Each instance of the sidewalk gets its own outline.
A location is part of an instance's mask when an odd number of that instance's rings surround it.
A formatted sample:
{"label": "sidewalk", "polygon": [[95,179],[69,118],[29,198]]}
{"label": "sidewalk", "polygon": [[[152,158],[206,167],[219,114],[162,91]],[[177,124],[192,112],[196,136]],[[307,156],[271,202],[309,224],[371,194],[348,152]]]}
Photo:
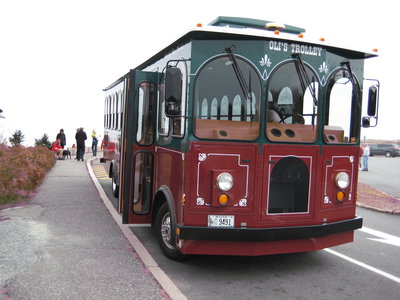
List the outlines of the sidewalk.
{"label": "sidewalk", "polygon": [[47,176],[38,193],[27,205],[0,211],[0,299],[163,299],[168,298],[155,280],[146,269],[104,205],[95,187],[88,174],[86,163],[70,159],[62,161],[58,161]]}

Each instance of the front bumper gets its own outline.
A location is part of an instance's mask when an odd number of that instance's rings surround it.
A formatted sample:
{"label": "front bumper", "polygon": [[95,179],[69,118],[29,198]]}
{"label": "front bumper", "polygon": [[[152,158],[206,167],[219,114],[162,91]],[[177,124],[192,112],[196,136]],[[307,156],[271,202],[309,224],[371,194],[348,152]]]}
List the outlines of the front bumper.
{"label": "front bumper", "polygon": [[177,226],[179,229],[179,238],[185,240],[221,241],[251,241],[255,242],[302,239],[313,238],[319,238],[334,234],[336,234],[355,230],[361,228],[363,220],[360,216],[353,219],[335,222],[326,224],[318,225],[299,226],[291,227],[265,228],[215,228],[205,227],[183,226]]}

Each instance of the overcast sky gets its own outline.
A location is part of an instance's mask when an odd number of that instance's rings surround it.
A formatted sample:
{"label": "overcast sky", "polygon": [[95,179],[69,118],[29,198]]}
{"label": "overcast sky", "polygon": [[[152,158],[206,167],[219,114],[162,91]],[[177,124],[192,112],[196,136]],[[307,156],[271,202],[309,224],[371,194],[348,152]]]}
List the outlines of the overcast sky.
{"label": "overcast sky", "polygon": [[65,128],[68,147],[74,143],[75,128],[83,126],[88,134],[94,129],[103,136],[103,112],[104,88],[126,73],[200,23],[207,24],[219,16],[246,17],[280,22],[304,28],[308,37],[324,37],[326,41],[336,41],[342,45],[368,51],[378,47],[380,56],[366,61],[366,77],[380,79],[381,86],[378,128],[362,130],[362,135],[371,138],[400,139],[398,120],[400,107],[396,79],[400,64],[397,52],[400,42],[396,38],[399,29],[396,2],[392,1],[349,0],[343,1],[291,1],[263,1],[169,0],[144,1],[134,0],[71,0],[67,1],[49,0],[13,0],[0,2],[0,106],[6,119],[0,119],[0,136],[8,137],[18,128],[25,136],[25,145],[34,145],[34,138],[39,138],[46,132],[53,141],[60,128]]}

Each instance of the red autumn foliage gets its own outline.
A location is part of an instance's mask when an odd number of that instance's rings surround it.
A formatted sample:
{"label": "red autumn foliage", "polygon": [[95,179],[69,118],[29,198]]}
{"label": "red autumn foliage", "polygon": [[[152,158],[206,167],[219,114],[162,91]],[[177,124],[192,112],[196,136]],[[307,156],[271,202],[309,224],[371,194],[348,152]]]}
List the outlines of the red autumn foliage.
{"label": "red autumn foliage", "polygon": [[8,204],[17,203],[29,199],[34,193],[37,188],[42,182],[47,173],[55,163],[54,154],[45,147],[9,147],[4,144],[0,144],[0,207]]}

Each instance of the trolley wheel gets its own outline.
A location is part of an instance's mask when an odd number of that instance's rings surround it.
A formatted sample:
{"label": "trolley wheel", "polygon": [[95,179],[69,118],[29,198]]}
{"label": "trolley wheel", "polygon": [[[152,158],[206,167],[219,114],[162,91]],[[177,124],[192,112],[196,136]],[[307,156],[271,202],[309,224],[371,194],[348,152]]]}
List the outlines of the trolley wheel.
{"label": "trolley wheel", "polygon": [[161,249],[166,256],[171,259],[179,261],[184,259],[185,255],[182,254],[177,248],[175,244],[176,235],[173,229],[175,224],[173,224],[174,220],[172,220],[171,216],[167,202],[164,202],[159,209],[157,213],[156,220],[156,228],[155,226],[157,238]]}
{"label": "trolley wheel", "polygon": [[116,175],[115,171],[114,173],[113,171],[112,180],[112,192],[114,196],[118,198],[119,194],[119,186],[117,182]]}

